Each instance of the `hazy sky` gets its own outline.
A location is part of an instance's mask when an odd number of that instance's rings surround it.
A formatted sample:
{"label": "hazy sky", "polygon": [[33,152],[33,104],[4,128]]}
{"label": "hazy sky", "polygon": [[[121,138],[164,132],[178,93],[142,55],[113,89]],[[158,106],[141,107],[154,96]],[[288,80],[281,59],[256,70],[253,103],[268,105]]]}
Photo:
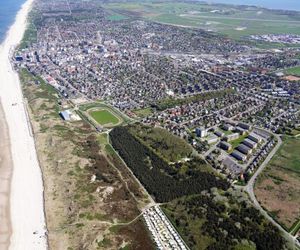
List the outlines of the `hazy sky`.
{"label": "hazy sky", "polygon": [[207,0],[207,2],[216,3],[225,3],[238,4],[253,5],[257,5],[269,8],[280,9],[296,10],[300,11],[300,0]]}

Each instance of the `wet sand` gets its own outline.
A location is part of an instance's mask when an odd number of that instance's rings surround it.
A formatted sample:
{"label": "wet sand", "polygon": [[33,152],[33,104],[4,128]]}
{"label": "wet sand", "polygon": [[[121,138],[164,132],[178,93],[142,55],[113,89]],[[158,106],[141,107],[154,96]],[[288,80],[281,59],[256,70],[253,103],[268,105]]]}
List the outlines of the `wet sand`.
{"label": "wet sand", "polygon": [[11,228],[10,213],[10,199],[9,201],[10,193],[10,189],[12,173],[13,166],[11,156],[8,130],[5,118],[3,109],[1,103],[0,99],[0,250],[8,250],[10,242],[10,237],[12,232]]}

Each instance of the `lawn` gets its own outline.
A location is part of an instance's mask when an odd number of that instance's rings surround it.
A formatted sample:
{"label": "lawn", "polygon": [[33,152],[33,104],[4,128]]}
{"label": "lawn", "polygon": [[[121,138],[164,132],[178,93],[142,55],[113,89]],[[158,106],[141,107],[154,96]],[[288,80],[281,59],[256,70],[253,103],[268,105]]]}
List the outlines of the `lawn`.
{"label": "lawn", "polygon": [[233,133],[232,131],[228,131],[223,129],[219,127],[219,129],[218,127],[219,131],[223,132],[225,135],[229,135]]}
{"label": "lawn", "polygon": [[101,125],[115,125],[119,123],[119,119],[109,111],[107,110],[95,110],[97,111],[93,111],[89,112],[89,113],[95,121]]}
{"label": "lawn", "polygon": [[236,148],[239,144],[243,142],[244,140],[248,135],[249,134],[245,134],[245,135],[239,137],[238,139],[230,141],[229,143],[231,144],[233,148]]}
{"label": "lawn", "polygon": [[298,66],[299,67],[295,67],[287,69],[285,72],[287,74],[295,76],[300,76],[300,67]]}
{"label": "lawn", "polygon": [[138,109],[133,111],[133,113],[134,113],[138,116],[143,118],[148,116],[152,114],[153,112],[153,110],[152,109],[148,107],[149,108]]}

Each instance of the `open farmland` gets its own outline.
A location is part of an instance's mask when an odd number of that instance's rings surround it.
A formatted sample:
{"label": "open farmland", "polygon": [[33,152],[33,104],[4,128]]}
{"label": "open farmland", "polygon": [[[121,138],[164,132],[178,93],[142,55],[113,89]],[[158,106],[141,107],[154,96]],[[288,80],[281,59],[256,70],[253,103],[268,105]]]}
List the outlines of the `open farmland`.
{"label": "open farmland", "polygon": [[258,179],[258,181],[255,187],[255,194],[262,205],[282,224],[288,229],[292,230],[294,224],[300,217],[300,199],[299,195],[300,191],[300,164],[299,166],[300,158],[299,150],[300,144],[300,138],[285,137],[283,144],[278,152],[271,161],[266,169]]}
{"label": "open farmland", "polygon": [[279,34],[283,33],[300,34],[300,21],[298,15],[291,15],[284,13],[269,10],[256,7],[246,7],[216,4],[210,5],[203,3],[187,3],[181,2],[173,3],[167,2],[148,2],[114,3],[106,4],[105,7],[128,16],[136,16],[143,17],[150,20],[162,23],[174,25],[205,29],[205,30],[217,32],[238,39],[251,35],[265,34],[266,30],[271,34]]}

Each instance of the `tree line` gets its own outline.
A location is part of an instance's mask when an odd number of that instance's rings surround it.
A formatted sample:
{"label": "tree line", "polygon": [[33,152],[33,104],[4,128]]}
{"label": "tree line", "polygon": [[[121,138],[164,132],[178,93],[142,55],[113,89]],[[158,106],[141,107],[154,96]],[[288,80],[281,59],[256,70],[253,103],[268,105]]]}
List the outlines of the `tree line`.
{"label": "tree line", "polygon": [[216,176],[212,173],[205,171],[201,171],[200,165],[206,164],[202,159],[197,159],[190,163],[188,169],[182,174],[180,170],[180,165],[170,165],[146,146],[142,144],[130,133],[126,127],[116,127],[110,133],[110,138],[113,146],[119,153],[126,163],[150,194],[154,197],[157,202],[167,202],[185,195],[196,194],[204,190],[208,190],[213,187],[216,187],[224,190],[228,189],[229,184],[226,180]]}

